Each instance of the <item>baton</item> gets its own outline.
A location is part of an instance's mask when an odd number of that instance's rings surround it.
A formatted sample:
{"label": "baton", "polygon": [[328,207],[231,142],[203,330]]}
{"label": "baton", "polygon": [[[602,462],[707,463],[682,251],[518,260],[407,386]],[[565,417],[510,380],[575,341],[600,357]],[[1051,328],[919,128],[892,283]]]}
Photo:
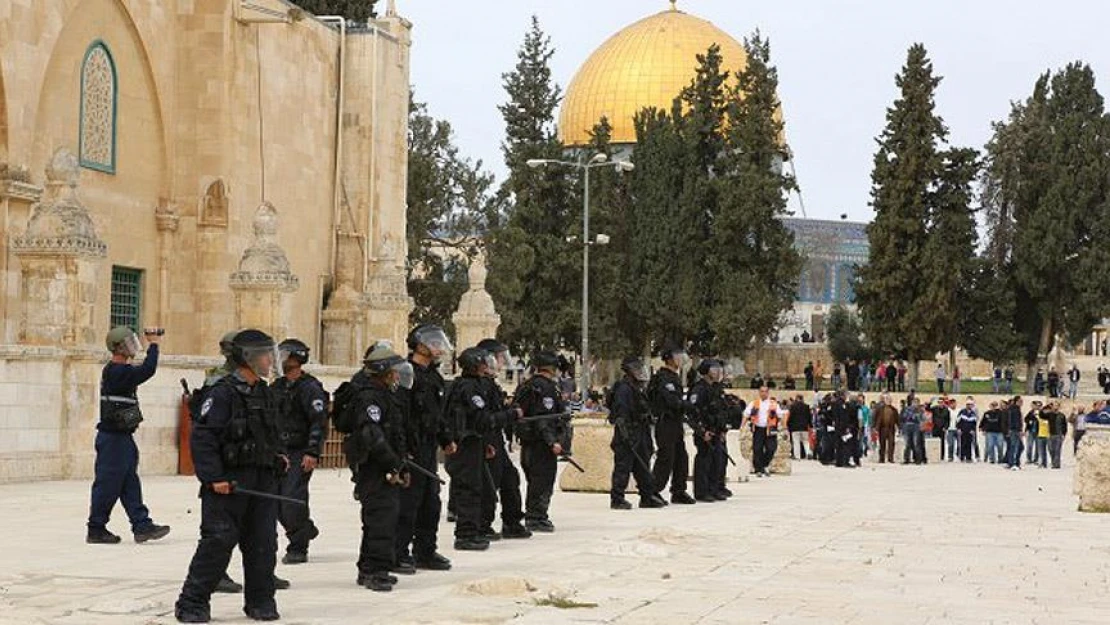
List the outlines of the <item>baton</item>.
{"label": "baton", "polygon": [[573,413],[569,412],[562,412],[564,413],[527,416],[522,417],[517,420],[517,422],[524,422],[522,423],[550,420],[569,417],[573,417]]}
{"label": "baton", "polygon": [[181,378],[180,383],[184,391],[185,395],[191,395],[191,391],[190,390],[187,382],[185,378]]}
{"label": "baton", "polygon": [[651,468],[643,459],[636,449],[638,445],[634,444],[627,432],[627,428],[617,426],[617,429],[628,446],[636,461],[649,473],[651,473]]}
{"label": "baton", "polygon": [[585,469],[570,456],[568,455],[562,455],[557,458],[558,461],[566,462],[582,473],[586,473]]}
{"label": "baton", "polygon": [[425,476],[426,477],[438,481],[441,485],[447,483],[442,479],[439,476],[420,465],[410,460],[406,459],[403,462],[403,467],[410,469]]}
{"label": "baton", "polygon": [[307,507],[308,503],[306,501],[290,497],[243,488],[240,487],[237,482],[230,482],[231,490],[231,494],[239,494],[278,501],[280,502],[294,504]]}

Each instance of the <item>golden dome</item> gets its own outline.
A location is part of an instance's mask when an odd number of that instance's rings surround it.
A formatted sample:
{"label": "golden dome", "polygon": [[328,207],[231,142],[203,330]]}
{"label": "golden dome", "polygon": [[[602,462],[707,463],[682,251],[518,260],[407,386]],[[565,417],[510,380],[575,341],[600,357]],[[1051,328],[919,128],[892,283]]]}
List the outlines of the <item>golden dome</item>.
{"label": "golden dome", "polygon": [[611,37],[588,58],[569,85],[561,109],[559,123],[560,137],[565,145],[576,146],[590,143],[589,133],[604,115],[613,126],[612,143],[636,143],[633,116],[645,107],[654,106],[669,111],[673,100],[695,76],[697,65],[696,55],[704,54],[713,43],[720,47],[724,69],[733,75],[746,66],[747,53],[741,44],[711,23],[673,8],[634,23]]}

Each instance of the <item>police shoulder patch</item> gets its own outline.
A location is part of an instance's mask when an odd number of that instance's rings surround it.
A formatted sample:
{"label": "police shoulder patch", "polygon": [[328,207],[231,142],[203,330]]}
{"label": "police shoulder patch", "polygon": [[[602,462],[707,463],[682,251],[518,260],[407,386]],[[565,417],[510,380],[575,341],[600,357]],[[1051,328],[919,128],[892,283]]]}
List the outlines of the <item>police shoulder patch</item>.
{"label": "police shoulder patch", "polygon": [[367,416],[371,421],[376,423],[380,422],[381,418],[381,412],[380,408],[376,405],[371,405],[367,407]]}
{"label": "police shoulder patch", "polygon": [[471,399],[472,404],[476,407],[480,409],[484,408],[486,404],[483,398],[479,395],[474,395]]}
{"label": "police shoulder patch", "polygon": [[692,404],[696,404],[698,400],[698,395],[696,394],[691,394],[689,398],[689,402]]}
{"label": "police shoulder patch", "polygon": [[542,402],[545,409],[547,410],[551,410],[554,408],[555,402],[554,398],[550,397],[545,397]]}
{"label": "police shoulder patch", "polygon": [[312,409],[316,412],[323,412],[325,405],[323,399],[317,399],[312,401]]}
{"label": "police shoulder patch", "polygon": [[675,385],[672,383],[667,383],[664,388],[668,391],[673,393],[676,389]]}
{"label": "police shoulder patch", "polygon": [[200,412],[200,416],[206,416],[212,407],[213,403],[213,398],[209,397],[203,402],[202,407]]}

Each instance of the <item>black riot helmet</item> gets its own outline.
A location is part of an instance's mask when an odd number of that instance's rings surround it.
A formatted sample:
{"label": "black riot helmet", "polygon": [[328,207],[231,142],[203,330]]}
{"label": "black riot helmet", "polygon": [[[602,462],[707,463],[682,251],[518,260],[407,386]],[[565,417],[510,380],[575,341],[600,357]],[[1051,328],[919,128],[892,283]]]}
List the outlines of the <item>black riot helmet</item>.
{"label": "black riot helmet", "polygon": [[310,349],[304,342],[294,338],[288,338],[280,343],[278,347],[282,357],[283,363],[286,358],[293,358],[302,366],[308,362]]}
{"label": "black riot helmet", "polygon": [[689,356],[684,348],[675,346],[667,346],[660,350],[660,358],[666,363],[672,363],[676,368],[681,369],[689,362]]}
{"label": "black riot helmet", "polygon": [[511,355],[507,346],[493,338],[487,338],[480,341],[476,347],[485,350],[489,355],[488,360],[491,371],[500,371],[510,366],[511,362]]}
{"label": "black riot helmet", "polygon": [[555,353],[548,351],[540,351],[533,355],[532,360],[532,367],[537,371],[545,369],[553,371],[557,371],[559,367],[559,358]]}
{"label": "black riot helmet", "polygon": [[406,340],[407,345],[410,351],[416,351],[419,345],[423,345],[437,358],[454,349],[444,330],[440,326],[431,324],[424,324],[416,327],[409,334]]}
{"label": "black riot helmet", "polygon": [[268,334],[256,329],[247,329],[236,334],[232,344],[232,360],[239,366],[245,366],[249,368],[260,378],[268,378],[272,375],[281,376],[281,361],[278,355],[274,340]]}
{"label": "black riot helmet", "polygon": [[488,360],[490,356],[489,352],[483,349],[476,347],[464,349],[457,358],[457,361],[464,374],[476,375],[480,373],[480,367],[484,364],[488,365]]}
{"label": "black riot helmet", "polygon": [[646,382],[649,377],[647,368],[639,357],[626,357],[621,364],[621,370],[627,375],[640,382]]}

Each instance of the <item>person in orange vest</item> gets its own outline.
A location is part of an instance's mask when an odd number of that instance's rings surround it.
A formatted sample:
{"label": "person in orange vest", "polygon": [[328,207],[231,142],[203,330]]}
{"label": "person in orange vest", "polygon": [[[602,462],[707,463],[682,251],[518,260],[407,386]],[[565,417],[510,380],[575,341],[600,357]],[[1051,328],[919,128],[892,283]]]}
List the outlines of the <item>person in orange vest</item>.
{"label": "person in orange vest", "polygon": [[769,396],[769,390],[767,386],[762,386],[759,390],[759,399],[751,404],[748,409],[748,420],[752,430],[752,456],[753,472],[758,476],[769,476],[768,467],[777,449],[778,428],[781,415],[781,409],[777,401]]}

